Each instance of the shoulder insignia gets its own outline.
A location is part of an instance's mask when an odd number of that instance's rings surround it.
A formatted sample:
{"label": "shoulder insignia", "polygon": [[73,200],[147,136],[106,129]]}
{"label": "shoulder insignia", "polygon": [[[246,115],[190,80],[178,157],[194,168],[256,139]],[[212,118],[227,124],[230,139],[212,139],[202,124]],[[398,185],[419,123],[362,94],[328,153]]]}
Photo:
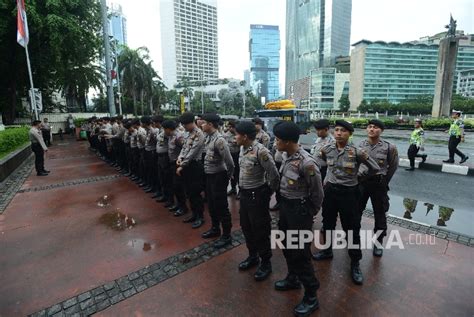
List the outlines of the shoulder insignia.
{"label": "shoulder insignia", "polygon": [[313,165],[309,165],[307,168],[308,174],[311,176],[315,176],[316,174],[315,166]]}
{"label": "shoulder insignia", "polygon": [[269,159],[269,157],[267,153],[263,153],[261,156],[261,157],[263,161],[268,161]]}

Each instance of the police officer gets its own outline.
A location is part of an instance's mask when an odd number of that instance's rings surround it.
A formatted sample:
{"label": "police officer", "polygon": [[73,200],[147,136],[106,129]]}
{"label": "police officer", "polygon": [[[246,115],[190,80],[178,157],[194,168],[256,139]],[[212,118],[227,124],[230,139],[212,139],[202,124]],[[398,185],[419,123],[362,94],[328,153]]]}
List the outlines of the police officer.
{"label": "police officer", "polygon": [[170,211],[174,212],[174,216],[178,217],[183,215],[188,212],[185,193],[183,178],[176,173],[177,166],[176,162],[184,144],[184,133],[177,128],[177,122],[173,120],[167,120],[162,123],[162,126],[168,138],[168,153],[170,162],[169,165],[170,172],[169,172],[172,182],[172,198],[173,205],[169,207]]}
{"label": "police officer", "polygon": [[139,167],[138,167],[140,182],[139,180],[138,186],[146,189],[148,185],[146,181],[147,180],[146,176],[147,174],[145,162],[145,150],[147,131],[151,122],[151,118],[146,116],[141,118],[139,126],[137,128],[137,145],[139,156],[138,163]]}
{"label": "police officer", "polygon": [[185,140],[184,144],[176,163],[178,167],[176,173],[186,179],[185,183],[186,193],[190,201],[192,212],[192,216],[183,220],[183,222],[188,223],[193,222],[192,227],[194,229],[201,227],[204,223],[203,214],[204,209],[202,195],[201,197],[202,183],[202,179],[204,174],[202,162],[202,154],[204,147],[204,133],[196,125],[194,121],[194,115],[190,112],[185,112],[180,117],[180,121],[188,133]]}
{"label": "police officer", "polygon": [[415,128],[410,137],[409,143],[410,143],[407,153],[410,163],[410,168],[405,169],[408,171],[415,171],[415,157],[422,157],[422,163],[426,162],[427,154],[417,154],[420,150],[424,151],[424,131],[422,125],[422,120],[416,117],[415,122]]}
{"label": "police officer", "polygon": [[[344,120],[337,120],[335,125],[334,134],[336,142],[328,144],[322,147],[320,151],[319,158],[327,163],[328,167],[327,173],[324,183],[324,199],[322,207],[323,225],[324,232],[328,237],[335,228],[337,220],[338,212],[341,219],[342,228],[346,232],[346,236],[352,234],[352,240],[355,245],[360,245],[360,225],[361,217],[358,206],[359,189],[358,188],[358,172],[360,164],[366,164],[369,169],[368,175],[376,174],[380,169],[378,165],[364,150],[356,148],[354,145],[348,143],[349,137],[353,134],[354,129],[351,123]],[[359,262],[362,257],[362,253],[360,248],[350,248],[348,252],[351,259],[351,273],[354,283],[359,284],[363,284],[363,276],[359,266]],[[331,241],[329,241],[329,247],[314,254],[313,258],[317,260],[332,259],[333,255]]]}
{"label": "police officer", "polygon": [[[283,163],[281,168],[280,195],[281,195],[279,229],[287,235],[289,230],[303,230],[312,231],[313,218],[320,209],[323,198],[323,191],[320,173],[314,158],[298,145],[300,130],[295,123],[288,121],[275,125],[273,131],[277,141],[277,149],[283,152]],[[286,278],[275,283],[275,290],[287,290],[301,288],[300,281],[305,289],[305,294],[302,300],[294,309],[295,316],[306,316],[318,308],[319,304],[316,294],[320,282],[316,279],[311,259],[311,243],[304,243],[304,249],[284,249],[283,253],[287,262],[288,274]],[[287,244],[284,239],[283,245]]]}
{"label": "police officer", "polygon": [[237,195],[237,188],[239,176],[239,159],[240,147],[236,141],[236,129],[235,131],[236,123],[235,119],[228,122],[228,131],[224,134],[224,138],[225,138],[227,142],[233,159],[234,165],[234,171],[233,176],[231,179],[231,188],[227,194],[230,195]]}
{"label": "police officer", "polygon": [[138,146],[138,129],[140,125],[139,119],[133,119],[130,126],[129,130],[130,140],[130,153],[131,171],[132,173],[130,177],[133,182],[140,183],[139,170],[139,158],[140,156]]}
{"label": "police officer", "polygon": [[124,160],[125,158],[124,167],[125,172],[124,176],[131,177],[132,173],[132,167],[131,169],[132,164],[131,151],[130,143],[131,135],[130,131],[132,126],[131,121],[131,120],[126,119],[128,120],[124,120],[123,126],[125,131],[123,136],[124,150]]}
{"label": "police officer", "polygon": [[461,111],[453,110],[452,115],[453,121],[448,131],[449,137],[449,142],[448,146],[449,152],[449,160],[443,160],[443,162],[448,163],[454,163],[454,155],[456,154],[461,157],[459,164],[466,162],[469,157],[457,149],[460,142],[464,142],[464,124],[461,118]]}
{"label": "police officer", "polygon": [[163,191],[160,178],[159,164],[158,159],[159,161],[157,150],[158,152],[158,140],[160,133],[162,130],[162,123],[165,118],[161,115],[157,115],[152,117],[154,136],[155,137],[154,144],[155,144],[153,152],[153,168],[149,171],[152,182],[152,186],[155,193],[152,198],[156,199],[161,202],[163,195]]}
{"label": "police officer", "polygon": [[[361,165],[359,169],[359,187],[361,194],[359,206],[359,210],[361,215],[365,209],[369,198],[370,198],[373,208],[375,222],[374,229],[374,233],[380,233],[377,240],[382,244],[387,230],[386,212],[389,210],[389,203],[388,190],[390,181],[397,169],[399,160],[398,153],[396,146],[381,138],[383,132],[385,127],[383,122],[377,119],[369,120],[367,128],[368,139],[361,141],[359,147],[378,163],[380,169],[375,175],[367,176],[367,165]],[[383,250],[374,244],[373,253],[374,256],[382,256]]]}
{"label": "police officer", "polygon": [[41,127],[42,136],[44,141],[47,146],[50,146],[51,144],[51,127],[48,122],[48,118],[44,118],[43,121],[43,122],[40,127]]}
{"label": "police officer", "polygon": [[[231,243],[231,233],[232,221],[228,206],[227,197],[227,188],[229,181],[233,174],[234,166],[232,157],[227,142],[218,130],[220,118],[217,114],[213,114],[209,113],[202,116],[203,121],[202,128],[206,135],[205,144],[204,170],[206,175],[206,195],[208,202],[209,213],[212,221],[212,225],[210,229],[202,234],[203,238],[221,237],[214,243],[214,248],[221,248]],[[222,226],[222,237],[221,234],[221,224]]]}
{"label": "police officer", "polygon": [[169,141],[168,136],[165,132],[162,126],[158,134],[157,138],[156,149],[158,164],[158,177],[161,189],[162,196],[157,198],[157,201],[165,203],[164,207],[168,208],[173,205],[172,188],[172,178],[170,166],[169,151]]}
{"label": "police officer", "polygon": [[47,176],[49,172],[45,170],[44,165],[44,153],[48,151],[48,149],[43,139],[40,128],[41,122],[42,121],[36,120],[32,122],[32,126],[29,131],[29,139],[31,142],[31,146],[32,150],[35,155],[35,168],[38,176]]}
{"label": "police officer", "polygon": [[269,150],[255,139],[257,132],[254,124],[249,121],[242,121],[236,127],[236,142],[241,147],[239,159],[240,169],[239,179],[240,195],[240,225],[246,240],[246,245],[249,252],[249,257],[239,264],[239,270],[247,270],[255,266],[260,265],[254,275],[255,280],[261,281],[267,278],[273,270],[270,261],[272,254],[270,243],[271,219],[268,208],[271,195],[278,187],[279,179],[279,175]]}
{"label": "police officer", "polygon": [[330,124],[329,120],[325,119],[321,119],[313,123],[318,137],[312,149],[311,148],[311,153],[316,160],[320,169],[321,175],[321,179],[324,180],[327,170],[327,165],[325,161],[319,159],[319,153],[321,148],[325,145],[335,141],[333,136],[329,132]]}
{"label": "police officer", "polygon": [[256,138],[257,142],[261,143],[262,144],[267,148],[269,148],[270,144],[270,136],[265,132],[264,127],[264,123],[262,119],[257,117],[252,120],[254,122],[257,132]]}
{"label": "police officer", "polygon": [[[277,148],[277,142],[275,137],[272,147],[271,151],[274,159],[277,170],[280,170],[281,166],[283,162],[283,152],[279,151]],[[278,190],[275,195],[276,201],[275,206],[274,204],[271,208],[270,206],[270,211],[275,211],[279,210],[280,206],[279,201],[280,203],[280,194]],[[276,125],[281,123],[284,121],[280,121]]]}

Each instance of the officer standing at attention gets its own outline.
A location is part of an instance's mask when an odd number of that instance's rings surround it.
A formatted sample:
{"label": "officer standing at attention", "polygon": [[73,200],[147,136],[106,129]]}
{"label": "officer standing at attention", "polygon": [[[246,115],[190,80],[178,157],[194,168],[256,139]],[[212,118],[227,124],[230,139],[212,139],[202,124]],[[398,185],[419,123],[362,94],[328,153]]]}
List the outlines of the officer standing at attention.
{"label": "officer standing at attention", "polygon": [[327,166],[326,162],[320,159],[319,158],[320,149],[325,145],[335,141],[333,136],[329,132],[330,124],[329,120],[325,119],[320,119],[313,124],[316,130],[318,137],[315,144],[311,150],[311,153],[316,160],[320,169],[322,182],[326,175],[327,170]]}
{"label": "officer standing at attention", "polygon": [[[327,174],[324,183],[324,199],[322,207],[323,227],[324,233],[329,235],[328,230],[331,235],[336,226],[338,213],[339,213],[343,230],[346,232],[346,238],[351,233],[353,238],[353,244],[360,245],[360,225],[361,217],[358,206],[359,201],[358,176],[358,172],[360,164],[364,164],[368,166],[369,170],[369,176],[378,173],[380,169],[377,163],[369,156],[367,152],[361,149],[357,149],[354,145],[348,143],[349,137],[353,134],[354,129],[351,123],[344,120],[337,120],[335,124],[334,135],[336,142],[328,144],[322,147],[319,155],[320,159],[326,162],[328,166]],[[351,273],[353,282],[359,285],[363,283],[363,275],[360,269],[359,262],[362,257],[362,253],[359,246],[358,248],[352,248],[348,250],[349,255],[351,259]],[[329,241],[329,247],[314,254],[313,258],[317,260],[332,259],[333,255],[331,241]]]}
{"label": "officer standing at attention", "polygon": [[172,182],[172,178],[170,166],[169,151],[168,147],[169,143],[168,135],[167,135],[162,127],[158,132],[156,145],[157,161],[157,166],[158,178],[160,185],[161,191],[163,195],[157,198],[157,202],[165,202],[164,206],[167,208],[173,206]]}
{"label": "officer standing at attention", "polygon": [[[271,152],[273,156],[277,170],[279,171],[281,166],[283,162],[283,152],[282,152],[277,149],[276,139],[275,137],[271,150]],[[279,201],[280,203],[280,193],[277,191],[275,195],[276,203],[271,208],[270,206],[270,211],[275,211],[279,210],[280,206]],[[276,124],[279,124],[283,122],[284,121],[281,121]]]}
{"label": "officer standing at attention", "polygon": [[[218,130],[220,118],[217,114],[209,114],[204,114],[202,128],[206,135],[205,144],[204,170],[206,175],[206,195],[208,202],[208,207],[212,223],[211,228],[202,234],[203,238],[221,237],[214,244],[214,248],[220,248],[232,243],[231,234],[232,221],[228,206],[227,195],[227,187],[230,179],[233,175],[234,165],[232,157],[227,142]],[[222,226],[222,237],[221,234],[221,224]]]}
{"label": "officer standing at attention", "polygon": [[264,128],[264,124],[263,120],[257,117],[252,120],[254,123],[257,131],[256,140],[258,142],[262,144],[267,148],[269,148],[270,144],[270,136],[265,132]]}
{"label": "officer standing at attention", "polygon": [[[283,163],[281,168],[280,195],[280,210],[279,229],[287,235],[289,230],[303,230],[312,231],[314,215],[320,210],[324,195],[320,173],[315,160],[312,156],[299,146],[298,142],[300,134],[300,128],[294,123],[287,120],[276,125],[273,131],[277,141],[277,149],[283,152]],[[275,283],[275,289],[284,291],[301,288],[300,281],[305,289],[305,294],[301,302],[294,309],[295,316],[307,316],[319,307],[319,303],[316,294],[320,282],[316,278],[311,260],[311,242],[304,244],[304,249],[284,249],[283,253],[287,262],[288,274],[286,278]],[[285,239],[282,245],[287,245]],[[292,241],[298,244],[299,241]]]}
{"label": "officer standing at attention", "polygon": [[257,132],[254,124],[249,121],[242,121],[236,127],[236,138],[237,144],[241,147],[239,159],[240,169],[239,179],[240,195],[240,224],[246,240],[246,245],[249,252],[249,257],[239,264],[239,270],[247,270],[260,264],[254,276],[255,280],[262,281],[266,279],[272,271],[272,268],[270,260],[272,256],[270,241],[271,219],[268,208],[270,199],[272,192],[277,190],[279,181],[279,175],[269,150],[260,143],[255,140]]}
{"label": "officer standing at attention", "polygon": [[196,126],[193,113],[189,112],[185,112],[180,117],[180,121],[188,133],[185,140],[184,144],[176,163],[178,165],[176,172],[179,176],[183,176],[186,181],[185,182],[186,193],[190,201],[192,212],[192,216],[183,220],[184,223],[188,223],[193,222],[192,227],[194,229],[201,227],[204,223],[203,214],[204,206],[201,194],[203,173],[202,154],[204,147],[204,135],[201,129]]}
{"label": "officer standing at attention", "polygon": [[[360,142],[359,147],[369,154],[378,164],[380,169],[375,175],[367,176],[367,165],[361,165],[359,169],[359,187],[361,194],[359,206],[360,216],[366,208],[369,197],[372,203],[375,222],[374,229],[374,233],[380,233],[378,240],[381,245],[383,243],[383,239],[386,235],[387,228],[386,213],[389,209],[389,198],[388,196],[389,184],[398,167],[399,162],[398,151],[395,145],[381,139],[381,135],[385,127],[382,121],[375,119],[368,121],[367,131],[368,137],[369,138]],[[373,255],[379,257],[383,255],[383,250],[374,245],[373,251]]]}
{"label": "officer standing at attention", "polygon": [[43,121],[43,122],[40,126],[42,134],[43,139],[46,145],[49,146],[51,145],[51,127],[48,122],[48,118],[44,118]]}
{"label": "officer standing at attention", "polygon": [[425,154],[420,155],[417,153],[421,150],[424,151],[424,131],[422,125],[422,120],[418,118],[415,121],[415,128],[410,137],[409,143],[410,143],[407,153],[410,163],[410,168],[405,169],[408,171],[415,171],[415,157],[422,157],[422,163],[426,162],[427,155]]}
{"label": "officer standing at attention", "polygon": [[236,141],[236,132],[235,130],[236,124],[235,120],[230,120],[228,123],[228,131],[224,134],[224,138],[225,138],[227,142],[233,159],[234,165],[234,171],[233,176],[231,180],[231,188],[227,194],[230,195],[237,195],[237,188],[239,176],[239,159],[240,147]]}
{"label": "officer standing at attention", "polygon": [[29,131],[29,139],[31,142],[31,148],[35,155],[35,168],[38,176],[47,176],[49,172],[45,170],[44,165],[44,152],[48,152],[48,149],[44,142],[40,129],[41,121],[36,120],[32,122],[32,126]]}
{"label": "officer standing at attention", "polygon": [[[177,165],[176,162],[184,144],[184,132],[177,129],[177,122],[173,120],[167,120],[162,123],[162,126],[168,138],[168,151],[170,163],[169,166],[170,170],[169,174],[172,180],[172,197],[173,205],[169,207],[169,210],[173,212],[175,217],[181,216],[188,212],[184,187],[183,178],[176,174]],[[176,202],[173,200],[176,196]]]}
{"label": "officer standing at attention", "polygon": [[453,122],[450,127],[448,131],[449,137],[449,142],[448,146],[449,152],[449,160],[443,160],[443,162],[448,163],[454,163],[454,155],[456,154],[461,157],[459,164],[466,162],[469,157],[464,154],[456,148],[460,142],[464,142],[464,124],[461,118],[461,111],[453,110],[452,113]]}

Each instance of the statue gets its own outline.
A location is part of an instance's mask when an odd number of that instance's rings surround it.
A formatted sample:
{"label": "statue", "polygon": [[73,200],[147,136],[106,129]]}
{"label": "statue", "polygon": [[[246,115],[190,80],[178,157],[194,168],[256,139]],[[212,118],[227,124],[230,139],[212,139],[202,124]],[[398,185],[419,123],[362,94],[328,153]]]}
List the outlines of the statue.
{"label": "statue", "polygon": [[455,37],[456,35],[456,29],[457,21],[453,19],[452,15],[450,15],[450,23],[444,27],[448,29],[446,36],[447,37]]}

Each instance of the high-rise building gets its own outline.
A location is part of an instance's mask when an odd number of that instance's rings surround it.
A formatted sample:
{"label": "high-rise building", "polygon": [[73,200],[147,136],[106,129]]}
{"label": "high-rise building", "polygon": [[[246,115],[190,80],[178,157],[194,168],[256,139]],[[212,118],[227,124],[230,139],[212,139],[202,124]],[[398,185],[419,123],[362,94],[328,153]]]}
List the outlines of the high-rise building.
{"label": "high-rise building", "polygon": [[113,38],[117,40],[120,45],[127,45],[127,21],[124,15],[123,16],[122,6],[114,3],[110,3],[109,8],[109,20],[110,34]]}
{"label": "high-rise building", "polygon": [[217,0],[160,0],[162,55],[163,63],[163,80],[168,87],[173,87],[174,84],[184,81],[214,81],[218,79],[218,48],[217,25]]}
{"label": "high-rise building", "polygon": [[[356,109],[364,99],[368,103],[374,100],[387,100],[393,103],[398,103],[405,100],[424,95],[434,95],[438,58],[438,44],[426,44],[418,42],[412,42],[404,43],[361,40],[353,45],[350,64],[350,82],[349,97],[352,109]],[[453,89],[456,89],[458,73],[462,71],[474,68],[474,36],[468,35],[460,43],[458,51]]]}
{"label": "high-rise building", "polygon": [[250,52],[250,85],[255,95],[260,98],[264,97],[266,102],[278,99],[279,95],[279,75],[280,53],[280,34],[278,26],[266,25],[250,25],[249,54]]}
{"label": "high-rise building", "polygon": [[248,70],[244,70],[244,76],[245,86],[244,86],[246,90],[250,89],[250,70],[246,69]]}
{"label": "high-rise building", "polygon": [[456,93],[465,97],[472,98],[474,98],[474,69],[470,69],[468,70],[460,71],[458,74],[457,82]]}
{"label": "high-rise building", "polygon": [[300,83],[310,82],[302,79],[309,76],[312,70],[322,67],[329,67],[334,65],[336,57],[349,55],[350,45],[352,0],[287,0],[286,13],[286,96],[295,100],[301,100],[301,96],[294,95],[294,91],[304,91],[305,87],[295,87]]}
{"label": "high-rise building", "polygon": [[309,103],[309,109],[314,110],[320,110],[324,111],[337,110],[339,109],[339,100],[343,94],[348,95],[349,93],[349,73],[339,73],[335,67],[328,67],[326,68],[319,68],[311,71],[311,75]]}

